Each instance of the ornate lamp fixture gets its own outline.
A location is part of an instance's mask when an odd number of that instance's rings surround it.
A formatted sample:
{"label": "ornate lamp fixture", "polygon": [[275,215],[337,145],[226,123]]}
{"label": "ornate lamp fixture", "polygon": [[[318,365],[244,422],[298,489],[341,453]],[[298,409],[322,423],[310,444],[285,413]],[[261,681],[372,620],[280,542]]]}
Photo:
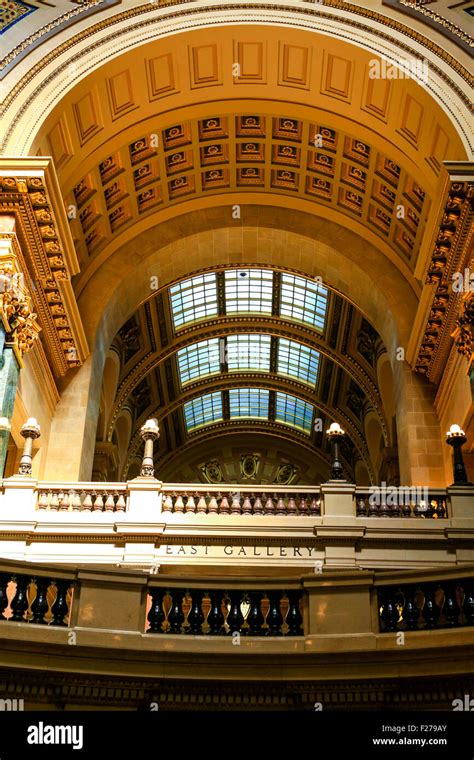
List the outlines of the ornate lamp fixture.
{"label": "ornate lamp fixture", "polygon": [[35,418],[29,418],[22,427],[20,433],[25,440],[24,448],[19,467],[19,475],[26,476],[31,476],[32,472],[32,454],[33,440],[40,438],[40,426]]}
{"label": "ornate lamp fixture", "polygon": [[153,452],[153,447],[154,441],[158,439],[160,435],[158,423],[156,418],[151,418],[146,421],[144,425],[140,429],[140,435],[145,444],[144,451],[140,473],[140,477],[147,477],[154,478]]}
{"label": "ornate lamp fixture", "polygon": [[458,424],[452,424],[447,434],[446,443],[453,447],[453,469],[454,481],[453,485],[471,485],[468,481],[461,448],[467,440],[465,433]]}
{"label": "ornate lamp fixture", "polygon": [[339,423],[335,422],[330,425],[330,426],[326,433],[330,441],[332,461],[331,472],[331,480],[345,480],[343,468],[339,458],[339,445],[345,435],[345,431],[340,427]]}

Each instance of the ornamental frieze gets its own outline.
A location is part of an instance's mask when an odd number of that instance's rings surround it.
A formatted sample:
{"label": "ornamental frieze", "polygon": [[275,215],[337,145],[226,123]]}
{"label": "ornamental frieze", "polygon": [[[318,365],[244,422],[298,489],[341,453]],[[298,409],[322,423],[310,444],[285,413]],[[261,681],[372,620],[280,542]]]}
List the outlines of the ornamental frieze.
{"label": "ornamental frieze", "polygon": [[[415,371],[424,375],[433,382],[438,382],[452,345],[453,330],[457,327],[456,340],[458,351],[469,359],[468,345],[470,328],[465,320],[469,320],[469,314],[459,316],[463,294],[470,292],[471,282],[469,274],[474,264],[472,256],[474,186],[466,170],[466,164],[447,166],[453,179],[449,185],[442,217],[428,267],[426,285],[435,285],[427,315],[424,331],[414,363]],[[458,175],[464,175],[468,181],[461,181]]]}
{"label": "ornamental frieze", "polygon": [[[78,272],[79,266],[56,176],[49,158],[23,158],[15,159],[1,158],[0,163],[0,213],[15,219],[11,232],[2,232],[2,238],[15,254],[18,270],[32,285],[29,297],[31,301],[31,312],[35,317],[24,317],[25,306],[20,318],[26,321],[16,328],[16,341],[20,351],[28,350],[34,344],[36,316],[42,330],[42,339],[52,370],[56,377],[65,375],[68,370],[81,365],[88,354],[88,348],[71,283],[71,276]],[[3,301],[7,308],[8,295]]]}

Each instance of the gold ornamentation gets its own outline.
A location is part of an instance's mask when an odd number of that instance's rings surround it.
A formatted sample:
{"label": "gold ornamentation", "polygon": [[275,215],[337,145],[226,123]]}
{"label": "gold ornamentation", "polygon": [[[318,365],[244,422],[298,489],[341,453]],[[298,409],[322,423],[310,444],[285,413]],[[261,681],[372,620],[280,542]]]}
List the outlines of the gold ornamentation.
{"label": "gold ornamentation", "polygon": [[15,267],[13,260],[7,260],[0,262],[0,311],[3,324],[7,334],[6,339],[8,343],[13,343],[19,353],[20,357],[32,349],[41,329],[37,322],[37,315],[31,310],[31,299],[25,286],[23,274]]}

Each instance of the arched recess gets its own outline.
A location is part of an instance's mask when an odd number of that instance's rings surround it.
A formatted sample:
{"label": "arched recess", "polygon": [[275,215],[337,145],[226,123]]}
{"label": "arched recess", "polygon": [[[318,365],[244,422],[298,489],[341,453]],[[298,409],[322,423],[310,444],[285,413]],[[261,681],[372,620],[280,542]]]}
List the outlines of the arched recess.
{"label": "arched recess", "polygon": [[[297,264],[299,271],[310,277],[318,276],[355,303],[374,325],[383,339],[389,354],[397,390],[396,404],[399,427],[406,433],[400,465],[404,482],[409,483],[418,478],[416,471],[418,463],[410,435],[415,424],[405,391],[407,382],[411,385],[411,396],[425,398],[426,382],[414,377],[405,362],[396,361],[397,346],[406,345],[417,305],[413,290],[399,271],[373,246],[351,231],[312,215],[296,211],[289,215],[286,209],[264,206],[242,206],[242,218],[237,225],[231,222],[229,204],[224,204],[202,214],[187,214],[143,232],[107,258],[81,292],[79,306],[90,345],[94,347],[92,356],[70,381],[70,389],[88,387],[88,404],[84,407],[81,421],[77,416],[68,476],[85,479],[90,476],[91,448],[94,444],[97,420],[98,394],[101,384],[105,353],[118,329],[143,301],[151,297],[150,284],[156,276],[162,289],[176,279],[213,266],[217,251],[221,262],[238,265],[245,262],[264,266],[269,262],[284,268]],[[61,399],[58,409],[58,426],[63,427],[62,421],[70,403],[68,396]],[[57,466],[55,453],[51,452],[50,467]],[[434,472],[431,483],[441,484]]]}

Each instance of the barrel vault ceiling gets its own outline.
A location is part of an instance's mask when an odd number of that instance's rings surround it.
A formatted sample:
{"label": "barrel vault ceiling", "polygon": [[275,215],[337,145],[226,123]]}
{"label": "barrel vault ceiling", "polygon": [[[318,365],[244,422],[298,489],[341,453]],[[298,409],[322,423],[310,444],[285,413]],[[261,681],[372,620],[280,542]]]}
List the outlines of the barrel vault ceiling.
{"label": "barrel vault ceiling", "polygon": [[[257,446],[256,433],[279,442],[280,451],[293,450],[296,445],[319,460],[319,473],[329,471],[329,448],[325,430],[336,419],[348,433],[343,449],[346,468],[351,474],[359,461],[372,478],[375,470],[366,441],[366,417],[376,418],[387,447],[393,442],[392,422],[385,415],[377,382],[377,364],[385,349],[375,330],[350,302],[319,284],[293,272],[238,266],[195,275],[150,298],[120,329],[109,352],[118,368],[113,404],[109,402],[110,388],[104,385],[104,404],[99,429],[104,440],[96,442],[99,456],[109,450],[123,478],[137,473],[142,449],[139,428],[149,416],[159,418],[161,434],[156,454],[157,471],[174,473],[176,467],[186,471],[187,452],[194,462],[197,448],[224,436],[238,438],[241,447],[243,430],[249,437],[243,453]],[[193,480],[205,479],[204,462],[196,461]],[[124,418],[129,432],[123,440]]]}

